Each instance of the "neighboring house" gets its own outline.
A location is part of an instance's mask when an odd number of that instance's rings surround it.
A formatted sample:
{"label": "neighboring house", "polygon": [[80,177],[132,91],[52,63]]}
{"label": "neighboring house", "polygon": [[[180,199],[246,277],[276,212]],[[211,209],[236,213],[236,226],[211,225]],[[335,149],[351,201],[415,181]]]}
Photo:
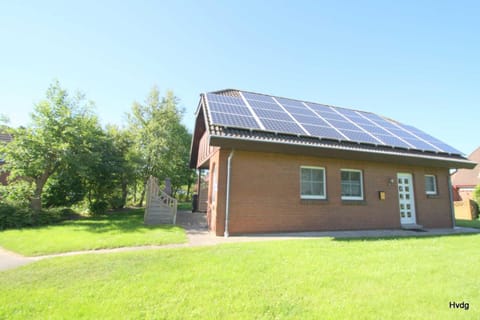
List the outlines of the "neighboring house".
{"label": "neighboring house", "polygon": [[473,170],[458,169],[452,176],[452,182],[454,193],[454,201],[460,201],[473,200],[473,192],[476,186],[480,184],[480,163],[480,146],[467,158],[477,164]]}
{"label": "neighboring house", "polygon": [[[9,143],[12,139],[11,135],[4,133],[0,133],[0,143]],[[9,173],[0,171],[0,184],[5,185],[7,184],[7,180]],[[2,155],[0,155],[0,167],[3,166],[4,162],[4,159],[2,159]]]}
{"label": "neighboring house", "polygon": [[480,146],[467,158],[477,164],[473,170],[458,169],[452,176],[453,193],[455,204],[455,217],[458,219],[472,220],[478,218],[478,205],[475,201],[474,196],[475,187],[480,184],[480,162]]}
{"label": "neighboring house", "polygon": [[200,95],[191,149],[190,167],[208,172],[207,218],[210,230],[217,235],[269,232],[333,230],[413,228],[444,228],[453,226],[453,218],[449,169],[454,168],[472,168],[476,165],[467,159],[457,150],[415,128],[371,113],[236,90],[230,89]]}

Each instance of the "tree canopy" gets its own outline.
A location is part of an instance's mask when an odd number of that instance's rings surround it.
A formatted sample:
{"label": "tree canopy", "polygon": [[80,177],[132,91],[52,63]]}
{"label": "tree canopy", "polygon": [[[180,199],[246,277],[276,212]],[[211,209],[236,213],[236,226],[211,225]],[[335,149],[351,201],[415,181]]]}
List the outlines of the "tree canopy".
{"label": "tree canopy", "polygon": [[10,143],[0,146],[0,154],[4,155],[5,164],[1,170],[10,172],[9,183],[6,199],[25,199],[36,213],[44,207],[70,206],[82,202],[86,203],[91,212],[102,212],[107,208],[121,208],[128,202],[128,197],[142,206],[146,182],[150,174],[162,180],[170,177],[174,193],[183,185],[190,185],[193,181],[194,173],[188,166],[189,148],[191,136],[185,126],[181,123],[183,112],[179,107],[179,100],[170,90],[162,97],[157,87],[152,88],[144,103],[135,102],[128,117],[128,127],[108,125],[103,129],[93,111],[93,102],[87,101],[82,93],[71,95],[62,87],[58,81],[54,81],[49,87],[43,100],[36,104],[28,126],[14,129],[7,127],[7,120],[0,116],[0,122],[3,131],[8,130],[14,138]]}
{"label": "tree canopy", "polygon": [[153,87],[143,104],[135,102],[132,107],[132,111],[129,115],[129,128],[133,136],[135,142],[136,152],[141,158],[140,167],[138,171],[140,180],[142,181],[143,192],[139,202],[139,206],[143,202],[145,187],[149,176],[154,176],[162,180],[170,177],[173,190],[177,190],[181,185],[185,185],[191,183],[192,171],[188,166],[189,148],[191,137],[184,125],[181,122],[183,115],[183,111],[178,107],[179,99],[174,95],[172,91],[167,91],[165,97],[160,97],[160,93],[157,87]]}

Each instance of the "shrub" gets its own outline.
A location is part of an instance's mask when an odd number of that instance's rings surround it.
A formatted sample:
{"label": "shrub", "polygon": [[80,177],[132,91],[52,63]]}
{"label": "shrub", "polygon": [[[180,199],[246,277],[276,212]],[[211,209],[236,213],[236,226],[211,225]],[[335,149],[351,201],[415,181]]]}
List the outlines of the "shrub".
{"label": "shrub", "polygon": [[10,204],[0,203],[0,230],[16,228],[30,227],[57,223],[66,219],[73,213],[67,209],[59,208],[44,210],[36,214],[29,208],[15,206]]}
{"label": "shrub", "polygon": [[476,204],[480,204],[480,184],[478,185],[477,185],[474,191],[474,200],[478,203]]}
{"label": "shrub", "polygon": [[120,209],[124,207],[125,205],[125,203],[122,198],[121,194],[115,194],[111,196],[107,198],[107,200],[109,208],[114,209]]}
{"label": "shrub", "polygon": [[96,215],[97,214],[101,214],[105,213],[108,207],[109,206],[107,202],[102,200],[97,200],[99,201],[94,201],[89,204],[89,210],[92,214]]}
{"label": "shrub", "polygon": [[27,226],[31,226],[34,224],[31,210],[24,208],[16,207],[12,205],[2,203],[0,206],[0,229],[2,230],[10,228],[19,228]]}
{"label": "shrub", "polygon": [[8,185],[0,187],[0,198],[3,202],[7,203],[12,206],[18,208],[26,208],[30,205],[29,200],[33,194],[33,189],[30,183],[26,181],[22,180],[16,180]]}

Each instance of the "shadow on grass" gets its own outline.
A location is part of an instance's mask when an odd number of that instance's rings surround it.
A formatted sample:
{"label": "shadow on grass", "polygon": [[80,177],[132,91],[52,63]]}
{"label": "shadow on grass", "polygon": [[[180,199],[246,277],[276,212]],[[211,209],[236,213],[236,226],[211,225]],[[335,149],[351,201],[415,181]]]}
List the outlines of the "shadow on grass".
{"label": "shadow on grass", "polygon": [[143,219],[144,213],[144,209],[135,209],[131,210],[123,210],[120,212],[114,212],[81,219],[65,221],[56,226],[67,226],[79,230],[95,233],[109,233],[113,232],[126,233],[144,233],[150,230],[178,231],[179,227],[175,225],[154,225],[156,226],[144,225]]}
{"label": "shadow on grass", "polygon": [[456,225],[462,227],[466,227],[480,229],[480,221],[479,219],[473,220],[467,220],[457,219],[456,221]]}

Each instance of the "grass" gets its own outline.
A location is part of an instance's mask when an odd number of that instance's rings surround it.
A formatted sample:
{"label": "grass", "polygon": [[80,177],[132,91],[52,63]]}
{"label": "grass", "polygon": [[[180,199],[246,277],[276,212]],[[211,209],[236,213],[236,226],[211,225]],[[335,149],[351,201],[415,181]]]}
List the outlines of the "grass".
{"label": "grass", "polygon": [[[358,319],[480,319],[480,281],[477,276],[480,259],[480,235],[457,235],[440,237],[366,240],[336,240],[327,238],[312,240],[294,240],[230,244],[208,247],[151,250],[103,255],[88,255],[48,259],[13,270],[0,272],[0,318],[11,319],[83,319]],[[448,308],[451,301],[469,303],[469,310]]]}
{"label": "grass", "polygon": [[40,227],[0,231],[0,246],[12,251],[29,256],[84,250],[144,245],[156,245],[187,242],[185,232],[181,227],[168,225],[154,226],[144,226],[143,221],[144,209],[137,209],[107,214],[85,219],[64,221],[60,224]]}
{"label": "grass", "polygon": [[177,206],[177,210],[186,211],[191,211],[192,209],[192,203],[191,201],[189,202],[179,202]]}
{"label": "grass", "polygon": [[456,223],[456,225],[461,227],[465,227],[474,228],[480,229],[480,219],[472,220],[458,220],[457,218]]}

